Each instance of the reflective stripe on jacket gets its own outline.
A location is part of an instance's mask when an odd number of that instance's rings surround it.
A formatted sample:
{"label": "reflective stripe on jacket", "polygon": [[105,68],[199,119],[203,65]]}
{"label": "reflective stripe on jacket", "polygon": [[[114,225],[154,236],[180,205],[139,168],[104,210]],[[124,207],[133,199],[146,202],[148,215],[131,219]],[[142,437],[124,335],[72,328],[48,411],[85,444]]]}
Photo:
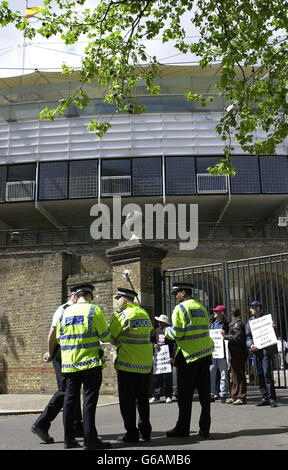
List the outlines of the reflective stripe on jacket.
{"label": "reflective stripe on jacket", "polygon": [[187,299],[176,306],[173,311],[172,318],[172,326],[166,328],[165,335],[167,338],[175,340],[177,345],[176,356],[180,349],[187,363],[195,361],[201,358],[212,354],[214,348],[214,344],[209,334],[209,317],[207,312],[203,305],[193,299]]}
{"label": "reflective stripe on jacket", "polygon": [[102,365],[102,360],[99,353],[100,340],[106,342],[110,342],[110,331],[103,313],[98,306],[87,303],[79,303],[71,306],[64,310],[57,324],[57,337],[60,344],[62,363],[62,372],[74,372],[100,366]]}
{"label": "reflective stripe on jacket", "polygon": [[115,311],[111,317],[110,325],[111,335],[111,343],[117,346],[117,356],[114,365],[116,369],[130,372],[145,373],[150,373],[153,362],[153,347],[150,339],[150,335],[153,328],[151,321],[147,312],[137,304],[128,303]]}

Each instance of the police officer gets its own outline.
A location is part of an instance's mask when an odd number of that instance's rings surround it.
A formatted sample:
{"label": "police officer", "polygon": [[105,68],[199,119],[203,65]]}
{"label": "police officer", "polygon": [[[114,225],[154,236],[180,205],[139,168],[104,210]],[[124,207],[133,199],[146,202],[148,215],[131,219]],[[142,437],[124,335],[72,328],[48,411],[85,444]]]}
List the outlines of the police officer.
{"label": "police officer", "polygon": [[[66,384],[65,376],[61,372],[61,352],[56,340],[56,328],[58,320],[66,308],[76,302],[74,288],[71,288],[71,292],[70,299],[64,304],[57,309],[53,316],[51,327],[48,336],[48,348],[54,354],[45,353],[43,358],[46,363],[52,361],[56,376],[58,388],[43,411],[32,426],[31,431],[47,444],[51,444],[55,441],[48,433],[51,423],[57,416],[63,407]],[[75,436],[79,437],[83,437],[83,426],[80,399],[80,390],[75,405],[75,419],[74,428]]]}
{"label": "police officer", "polygon": [[63,412],[64,430],[64,448],[79,447],[79,443],[74,438],[74,403],[82,384],[84,389],[83,396],[83,417],[84,439],[84,450],[111,448],[111,443],[104,443],[98,437],[95,422],[95,416],[100,387],[102,382],[102,360],[100,356],[100,341],[109,342],[110,338],[110,332],[102,310],[92,303],[94,286],[90,284],[74,286],[77,303],[67,308],[63,313],[57,325],[57,337],[60,343],[62,363],[62,372],[66,377],[66,389]]}
{"label": "police officer", "polygon": [[196,387],[198,391],[201,408],[201,413],[199,423],[199,435],[203,437],[209,437],[209,433],[211,420],[210,413],[210,371],[211,357],[214,347],[212,339],[210,338],[208,329],[209,323],[209,316],[203,305],[191,298],[193,285],[185,283],[173,283],[173,288],[171,293],[175,295],[177,304],[173,311],[172,318],[172,326],[165,328],[165,337],[176,340],[177,348],[175,358],[175,364],[177,368],[178,404],[179,411],[178,420],[174,428],[166,432],[166,437],[189,437],[193,395]]}
{"label": "police officer", "polygon": [[[118,308],[111,317],[110,325],[111,337],[111,343],[117,346],[117,354],[114,365],[117,372],[120,409],[126,431],[123,436],[119,436],[118,440],[135,443],[139,441],[139,431],[144,441],[149,441],[152,428],[150,423],[149,402],[149,376],[153,362],[153,348],[150,339],[150,335],[153,327],[148,314],[140,305],[134,303],[134,298],[137,297],[137,293],[131,289],[119,288],[116,296]],[[138,428],[136,425],[136,407],[137,405],[139,415]]]}

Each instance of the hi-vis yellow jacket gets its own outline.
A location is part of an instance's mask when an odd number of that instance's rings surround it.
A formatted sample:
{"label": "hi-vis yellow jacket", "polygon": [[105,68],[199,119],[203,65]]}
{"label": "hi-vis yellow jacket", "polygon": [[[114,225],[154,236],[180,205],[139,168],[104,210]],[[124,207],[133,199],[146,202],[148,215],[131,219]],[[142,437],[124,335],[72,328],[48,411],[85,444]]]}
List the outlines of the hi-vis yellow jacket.
{"label": "hi-vis yellow jacket", "polygon": [[100,307],[86,302],[74,304],[64,310],[58,322],[56,333],[61,350],[62,368],[62,373],[67,373],[80,371],[98,366],[102,366],[102,360],[99,354],[100,344],[100,340],[103,342],[110,342],[110,331],[103,313]]}
{"label": "hi-vis yellow jacket", "polygon": [[110,325],[111,337],[111,343],[117,346],[117,356],[114,365],[116,369],[130,372],[143,373],[150,373],[153,362],[153,347],[150,339],[150,335],[153,328],[151,321],[147,312],[137,304],[131,303],[127,303],[115,311],[111,317]]}
{"label": "hi-vis yellow jacket", "polygon": [[170,339],[175,340],[177,345],[176,357],[180,349],[187,363],[195,361],[201,358],[212,354],[214,348],[214,344],[209,334],[209,317],[207,312],[203,305],[193,299],[190,298],[178,304],[174,309],[172,315],[172,326],[165,329],[165,336]]}

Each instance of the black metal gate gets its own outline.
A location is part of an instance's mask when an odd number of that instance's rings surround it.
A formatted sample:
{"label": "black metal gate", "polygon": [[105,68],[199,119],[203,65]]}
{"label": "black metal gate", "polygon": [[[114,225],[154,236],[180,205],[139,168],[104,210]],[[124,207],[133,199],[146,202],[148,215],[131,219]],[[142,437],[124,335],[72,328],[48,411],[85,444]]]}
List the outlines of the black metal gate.
{"label": "black metal gate", "polygon": [[[212,313],[212,308],[220,304],[225,305],[227,309],[227,320],[230,320],[230,310],[234,307],[240,308],[243,321],[247,322],[249,318],[249,303],[254,300],[259,300],[262,304],[264,312],[272,314],[273,319],[276,324],[278,337],[286,341],[288,337],[288,252],[276,255],[272,255],[213,264],[174,269],[170,269],[163,272],[163,301],[164,313],[170,317],[175,304],[174,298],[170,296],[171,289],[173,282],[180,281],[193,283],[193,297],[204,305],[209,313]],[[281,360],[281,354],[275,354],[274,364],[275,386],[280,387],[287,387],[287,382],[288,366],[285,362],[285,351],[283,351]],[[250,373],[250,365],[248,373],[251,385],[256,380],[255,375]]]}

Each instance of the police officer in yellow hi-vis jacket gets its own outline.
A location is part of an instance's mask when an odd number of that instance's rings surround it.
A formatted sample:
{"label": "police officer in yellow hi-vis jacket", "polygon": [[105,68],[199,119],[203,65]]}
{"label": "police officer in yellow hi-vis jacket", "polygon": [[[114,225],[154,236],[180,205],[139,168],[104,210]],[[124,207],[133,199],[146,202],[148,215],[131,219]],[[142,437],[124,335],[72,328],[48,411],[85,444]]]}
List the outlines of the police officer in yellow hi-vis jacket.
{"label": "police officer in yellow hi-vis jacket", "polygon": [[[135,443],[139,441],[139,432],[143,441],[149,441],[152,428],[150,423],[149,406],[149,376],[153,362],[153,348],[150,338],[150,334],[153,328],[151,321],[147,312],[139,305],[133,302],[137,294],[134,290],[123,288],[118,288],[118,292],[116,296],[118,309],[112,314],[110,322],[111,343],[117,346],[117,354],[114,365],[117,372],[120,409],[126,431],[123,436],[119,436],[118,440]],[[136,424],[136,406],[139,414],[138,427]]]}
{"label": "police officer in yellow hi-vis jacket", "polygon": [[60,344],[62,364],[62,372],[66,377],[66,390],[63,410],[64,432],[64,448],[79,447],[79,443],[74,438],[73,426],[74,420],[74,402],[83,383],[83,415],[84,449],[103,449],[111,447],[111,443],[104,443],[98,437],[95,422],[96,409],[102,378],[102,360],[99,353],[100,349],[100,341],[110,342],[110,331],[102,310],[96,305],[92,304],[94,286],[90,284],[74,286],[74,290],[77,302],[64,310],[57,324],[57,337]]}
{"label": "police officer in yellow hi-vis jacket", "polygon": [[209,433],[211,420],[210,413],[210,371],[211,357],[214,347],[213,342],[209,335],[209,316],[203,305],[191,298],[193,285],[179,282],[173,284],[172,294],[176,296],[176,300],[177,304],[173,311],[172,318],[172,326],[165,328],[165,336],[176,341],[177,347],[175,358],[175,364],[177,368],[177,380],[178,402],[179,413],[177,422],[175,427],[166,433],[166,437],[189,437],[193,395],[196,387],[198,391],[201,408],[201,413],[199,423],[199,435],[203,437],[209,437]]}

